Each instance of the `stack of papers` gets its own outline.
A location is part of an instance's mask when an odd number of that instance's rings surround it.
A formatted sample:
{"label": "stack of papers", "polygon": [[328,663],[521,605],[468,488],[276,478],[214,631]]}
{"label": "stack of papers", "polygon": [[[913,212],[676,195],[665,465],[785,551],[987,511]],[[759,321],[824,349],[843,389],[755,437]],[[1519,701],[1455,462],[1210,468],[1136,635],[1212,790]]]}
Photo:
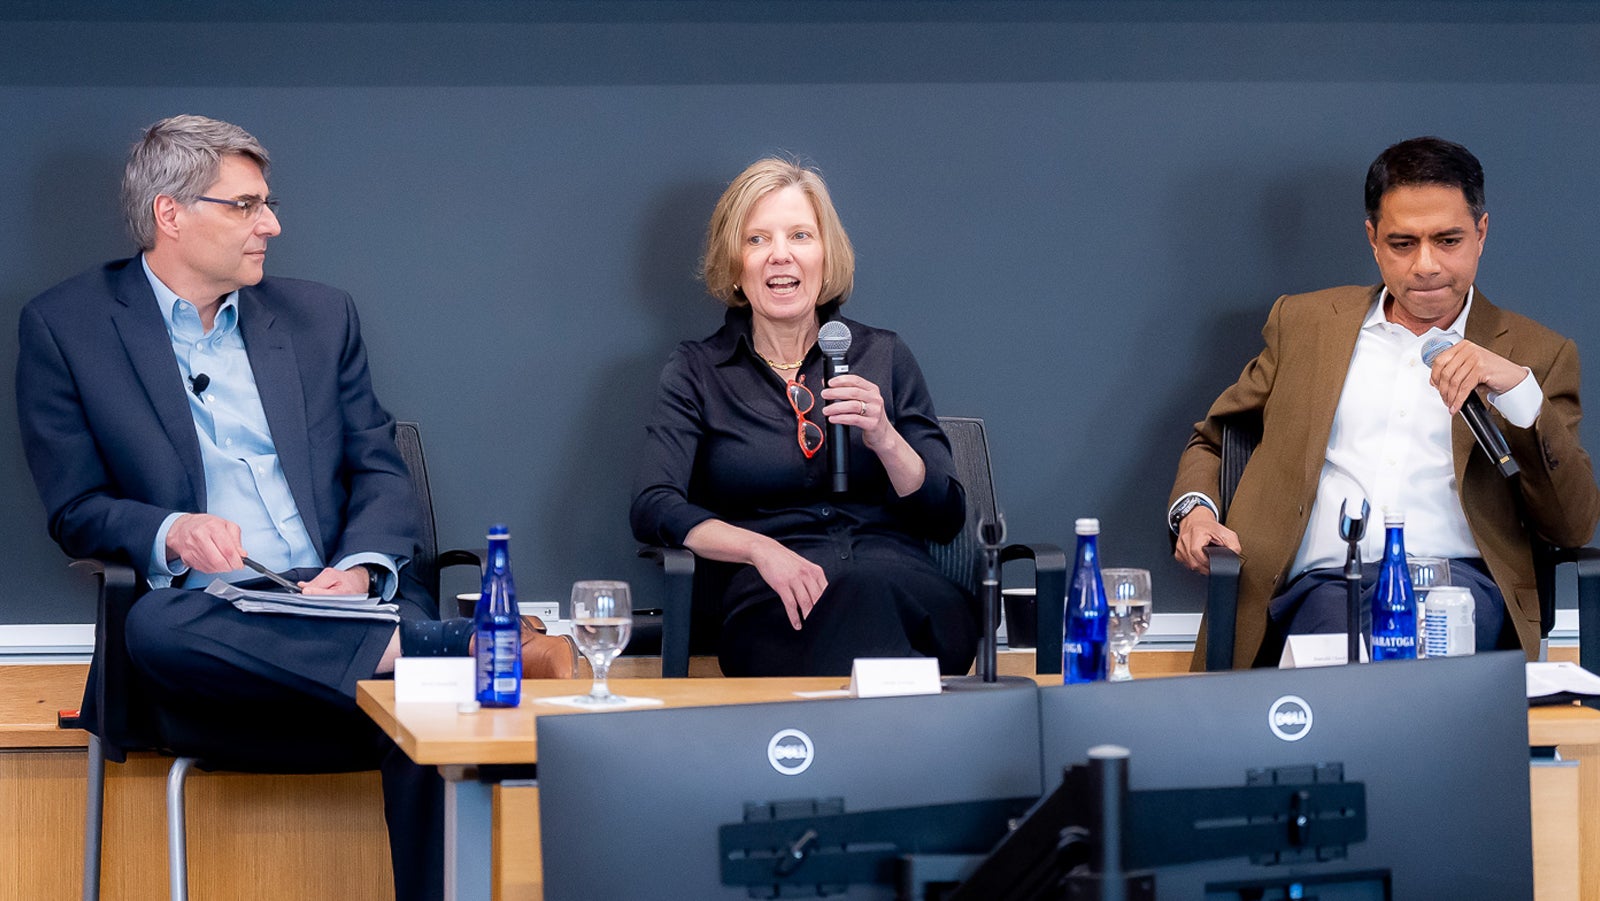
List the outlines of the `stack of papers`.
{"label": "stack of papers", "polygon": [[1568,662],[1532,662],[1527,664],[1527,696],[1531,705],[1568,703],[1600,695],[1600,678],[1574,663]]}
{"label": "stack of papers", "polygon": [[399,622],[398,606],[363,595],[311,595],[295,594],[280,590],[249,590],[216,578],[206,588],[207,593],[229,601],[238,609],[247,613],[271,613],[320,618],[355,619]]}

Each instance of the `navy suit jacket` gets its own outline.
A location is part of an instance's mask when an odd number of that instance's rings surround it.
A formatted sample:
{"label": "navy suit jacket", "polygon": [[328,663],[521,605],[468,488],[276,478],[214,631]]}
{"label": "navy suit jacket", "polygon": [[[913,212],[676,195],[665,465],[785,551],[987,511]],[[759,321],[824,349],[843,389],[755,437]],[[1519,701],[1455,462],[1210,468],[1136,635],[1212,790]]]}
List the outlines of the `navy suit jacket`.
{"label": "navy suit jacket", "polygon": [[[205,512],[206,488],[197,434],[164,322],[138,256],[90,270],[33,298],[21,313],[16,387],[19,418],[27,458],[48,514],[50,534],[68,555],[125,562],[147,577],[151,548],[162,521],[172,512]],[[239,292],[239,324],[272,438],[296,505],[325,564],[364,550],[412,558],[419,542],[419,504],[394,441],[394,421],[373,395],[355,307],[348,293],[309,281],[268,278]]]}

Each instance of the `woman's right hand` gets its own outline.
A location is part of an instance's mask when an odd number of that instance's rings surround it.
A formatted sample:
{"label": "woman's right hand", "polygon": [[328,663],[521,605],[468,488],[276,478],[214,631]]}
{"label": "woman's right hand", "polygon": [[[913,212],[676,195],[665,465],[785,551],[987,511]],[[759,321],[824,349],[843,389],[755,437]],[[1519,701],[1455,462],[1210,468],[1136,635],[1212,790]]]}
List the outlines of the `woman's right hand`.
{"label": "woman's right hand", "polygon": [[777,594],[785,609],[792,627],[798,631],[827,586],[824,569],[769,538],[764,545],[754,553],[751,561],[763,579]]}
{"label": "woman's right hand", "polygon": [[708,519],[693,527],[685,536],[684,545],[698,556],[713,560],[752,565],[783,604],[792,627],[798,631],[827,586],[825,571],[768,536],[715,519]]}

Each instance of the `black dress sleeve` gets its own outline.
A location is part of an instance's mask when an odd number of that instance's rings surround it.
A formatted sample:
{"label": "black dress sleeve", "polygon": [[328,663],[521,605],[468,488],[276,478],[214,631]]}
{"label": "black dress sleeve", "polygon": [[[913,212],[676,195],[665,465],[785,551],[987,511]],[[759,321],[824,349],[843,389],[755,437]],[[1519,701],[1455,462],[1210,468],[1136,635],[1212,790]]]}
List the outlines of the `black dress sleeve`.
{"label": "black dress sleeve", "polygon": [[705,423],[704,398],[691,356],[685,346],[680,346],[669,359],[662,371],[654,411],[646,431],[645,444],[630,512],[630,522],[635,539],[647,544],[679,547],[690,530],[702,522],[715,517],[712,512],[688,501],[688,488]]}

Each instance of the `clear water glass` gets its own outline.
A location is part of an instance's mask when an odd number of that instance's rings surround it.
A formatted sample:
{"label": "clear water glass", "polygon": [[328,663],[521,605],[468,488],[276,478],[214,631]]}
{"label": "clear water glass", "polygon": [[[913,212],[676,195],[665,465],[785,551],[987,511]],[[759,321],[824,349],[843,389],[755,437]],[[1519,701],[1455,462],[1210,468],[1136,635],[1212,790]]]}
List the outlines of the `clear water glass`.
{"label": "clear water glass", "polygon": [[1134,568],[1107,568],[1102,571],[1109,613],[1108,646],[1114,660],[1109,681],[1128,681],[1133,678],[1129,666],[1129,655],[1150,626],[1153,600],[1149,570]]}
{"label": "clear water glass", "polygon": [[1449,562],[1447,558],[1421,556],[1407,556],[1407,564],[1417,602],[1417,631],[1419,639],[1417,645],[1419,658],[1425,656],[1422,637],[1425,633],[1426,609],[1426,602],[1429,589],[1451,585]]}
{"label": "clear water glass", "polygon": [[574,641],[590,663],[595,677],[590,693],[581,699],[582,703],[597,705],[622,703],[624,699],[610,692],[607,677],[610,665],[626,646],[631,635],[632,619],[631,594],[628,583],[619,581],[578,581],[572,587],[571,608]]}

